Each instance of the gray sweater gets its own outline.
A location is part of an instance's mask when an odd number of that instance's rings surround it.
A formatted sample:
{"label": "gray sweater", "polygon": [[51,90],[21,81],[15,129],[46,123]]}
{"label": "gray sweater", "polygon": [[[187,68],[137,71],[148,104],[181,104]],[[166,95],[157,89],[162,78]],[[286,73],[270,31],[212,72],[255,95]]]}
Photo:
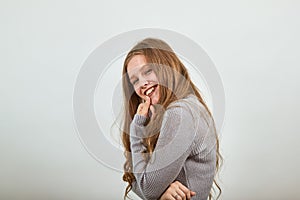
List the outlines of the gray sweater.
{"label": "gray sweater", "polygon": [[154,151],[147,163],[141,153],[146,149],[142,142],[142,138],[147,136],[146,129],[144,125],[147,119],[143,116],[136,114],[130,126],[130,138],[133,167],[133,171],[136,181],[134,181],[132,190],[141,198],[147,200],[157,200],[169,186],[173,182],[177,180],[191,190],[197,193],[192,199],[203,200],[207,199],[212,186],[215,173],[216,151],[216,145],[215,130],[213,127],[213,121],[203,106],[194,95],[190,95],[185,98],[175,101],[170,104],[164,114],[159,137]]}

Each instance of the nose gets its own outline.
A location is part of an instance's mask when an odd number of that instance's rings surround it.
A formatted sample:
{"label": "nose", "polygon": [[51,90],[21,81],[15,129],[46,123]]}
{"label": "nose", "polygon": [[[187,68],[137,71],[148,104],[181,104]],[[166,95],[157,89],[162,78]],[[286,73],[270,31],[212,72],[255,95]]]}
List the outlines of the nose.
{"label": "nose", "polygon": [[146,86],[150,83],[149,82],[145,77],[140,77],[140,86],[141,88],[148,87]]}

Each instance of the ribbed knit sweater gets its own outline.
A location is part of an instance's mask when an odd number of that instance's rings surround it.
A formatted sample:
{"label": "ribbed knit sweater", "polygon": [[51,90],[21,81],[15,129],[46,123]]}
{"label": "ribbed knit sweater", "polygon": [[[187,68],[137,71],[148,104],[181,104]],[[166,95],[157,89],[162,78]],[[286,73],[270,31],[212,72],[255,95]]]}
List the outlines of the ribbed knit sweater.
{"label": "ribbed knit sweater", "polygon": [[146,117],[136,114],[130,126],[130,136],[133,171],[136,181],[134,181],[132,190],[141,198],[145,200],[158,200],[171,183],[177,180],[191,190],[197,193],[192,199],[196,200],[207,200],[212,186],[215,173],[216,153],[216,142],[215,131],[213,121],[202,104],[198,100],[195,95],[188,95],[186,98],[175,101],[170,104],[163,115],[163,119],[159,137],[155,149],[147,163],[141,153],[146,149],[142,142],[142,138],[147,136],[146,129],[144,125],[147,119]]}

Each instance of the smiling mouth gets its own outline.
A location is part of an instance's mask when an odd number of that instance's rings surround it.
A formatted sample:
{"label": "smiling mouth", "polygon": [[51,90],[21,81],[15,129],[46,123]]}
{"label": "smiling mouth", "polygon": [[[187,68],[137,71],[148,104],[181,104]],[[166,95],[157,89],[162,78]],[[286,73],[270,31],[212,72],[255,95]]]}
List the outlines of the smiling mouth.
{"label": "smiling mouth", "polygon": [[153,93],[158,85],[155,85],[147,89],[144,93],[144,95],[149,96],[150,97]]}

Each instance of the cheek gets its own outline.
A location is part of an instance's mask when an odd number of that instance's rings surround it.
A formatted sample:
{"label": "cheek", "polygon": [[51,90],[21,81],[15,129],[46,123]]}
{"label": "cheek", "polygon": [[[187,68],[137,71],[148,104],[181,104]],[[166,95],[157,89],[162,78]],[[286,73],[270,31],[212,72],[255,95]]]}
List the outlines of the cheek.
{"label": "cheek", "polygon": [[137,95],[140,96],[141,96],[141,93],[139,89],[137,88],[134,89]]}
{"label": "cheek", "polygon": [[158,79],[158,78],[155,74],[154,76],[154,80],[158,82],[159,82]]}
{"label": "cheek", "polygon": [[158,86],[158,90],[156,92],[158,100],[160,97],[160,86]]}
{"label": "cheek", "polygon": [[156,74],[154,73],[152,73],[150,77],[149,76],[150,80],[158,82],[158,79]]}

